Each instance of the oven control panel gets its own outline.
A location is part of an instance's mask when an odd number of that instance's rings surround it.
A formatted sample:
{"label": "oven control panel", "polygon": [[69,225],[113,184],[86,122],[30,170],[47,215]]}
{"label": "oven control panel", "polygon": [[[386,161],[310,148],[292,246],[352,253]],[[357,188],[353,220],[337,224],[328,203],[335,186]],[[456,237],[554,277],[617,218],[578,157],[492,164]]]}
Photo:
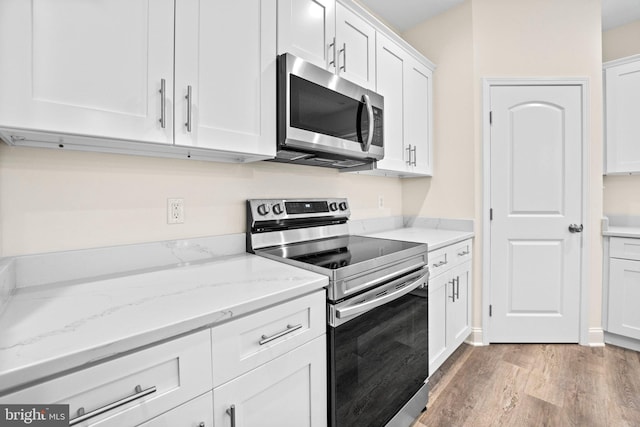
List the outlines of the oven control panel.
{"label": "oven control panel", "polygon": [[325,199],[252,199],[247,201],[249,220],[253,222],[260,221],[313,218],[324,217],[340,217],[345,218],[350,216],[350,211],[348,202],[346,198],[329,198]]}

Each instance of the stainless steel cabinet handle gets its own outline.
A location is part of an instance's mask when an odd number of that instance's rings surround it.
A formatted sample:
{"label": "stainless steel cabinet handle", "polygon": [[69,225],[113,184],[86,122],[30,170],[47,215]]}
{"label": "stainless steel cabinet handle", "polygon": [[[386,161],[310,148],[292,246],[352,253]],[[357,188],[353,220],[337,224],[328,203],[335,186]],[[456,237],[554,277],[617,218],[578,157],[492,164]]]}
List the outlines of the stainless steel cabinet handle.
{"label": "stainless steel cabinet handle", "polygon": [[460,252],[459,251],[458,256],[464,256],[469,254],[471,252],[468,250],[464,250],[466,251]]}
{"label": "stainless steel cabinet handle", "polygon": [[452,302],[455,302],[455,279],[454,279],[447,283],[451,283],[452,287],[452,291],[451,296],[448,297],[451,298]]}
{"label": "stainless steel cabinet handle", "polygon": [[455,282],[456,284],[456,288],[455,295],[456,299],[459,299],[459,288],[460,280],[459,276],[456,276]]}
{"label": "stainless steel cabinet handle", "polygon": [[235,405],[231,405],[226,411],[226,413],[230,416],[231,422],[231,427],[236,427]]}
{"label": "stainless steel cabinet handle", "polygon": [[302,328],[302,324],[291,326],[293,325],[287,325],[286,329],[271,336],[262,335],[261,337],[263,339],[259,341],[259,345],[263,345],[295,331]]}
{"label": "stainless steel cabinet handle", "polygon": [[572,233],[580,233],[582,232],[584,228],[582,224],[578,225],[576,224],[573,224],[569,225],[569,231]]}
{"label": "stainless steel cabinet handle", "polygon": [[367,141],[362,145],[362,149],[364,152],[368,152],[372,142],[374,135],[374,119],[373,108],[371,104],[369,96],[366,94],[362,95],[362,99],[365,104],[368,116],[369,124]]}
{"label": "stainless steel cabinet handle", "polygon": [[161,79],[161,83],[159,92],[161,96],[161,106],[160,117],[159,121],[163,130],[166,126],[166,81],[165,79]]}
{"label": "stainless steel cabinet handle", "polygon": [[339,68],[344,72],[348,71],[347,70],[346,65],[346,43],[343,43],[343,48],[339,51],[343,53],[343,65]]}
{"label": "stainless steel cabinet handle", "polygon": [[417,146],[413,146],[412,150],[413,154],[413,162],[411,163],[414,167],[415,166],[417,165],[416,161],[417,157],[416,152]]}
{"label": "stainless steel cabinet handle", "polygon": [[407,159],[406,164],[410,166],[411,164],[411,162],[412,146],[410,143],[406,149],[408,153],[408,161]]}
{"label": "stainless steel cabinet handle", "polygon": [[434,269],[435,268],[440,267],[447,264],[449,262],[448,261],[444,261],[444,260],[439,262],[435,264],[433,264]]}
{"label": "stainless steel cabinet handle", "polygon": [[83,407],[79,408],[77,412],[78,416],[75,418],[69,420],[69,425],[72,426],[104,413],[138,399],[153,393],[156,392],[156,387],[153,386],[143,390],[139,384],[135,388],[135,394],[131,395],[109,404],[94,410],[86,413]]}
{"label": "stainless steel cabinet handle", "polygon": [[191,107],[192,101],[192,86],[188,84],[187,89],[187,94],[185,98],[187,102],[187,120],[185,124],[187,131],[190,132],[192,131],[192,110],[191,112],[192,106]]}
{"label": "stainless steel cabinet handle", "polygon": [[336,40],[334,36],[333,41],[329,46],[331,49],[332,47],[332,59],[329,63],[329,65],[332,65],[335,69],[336,67]]}

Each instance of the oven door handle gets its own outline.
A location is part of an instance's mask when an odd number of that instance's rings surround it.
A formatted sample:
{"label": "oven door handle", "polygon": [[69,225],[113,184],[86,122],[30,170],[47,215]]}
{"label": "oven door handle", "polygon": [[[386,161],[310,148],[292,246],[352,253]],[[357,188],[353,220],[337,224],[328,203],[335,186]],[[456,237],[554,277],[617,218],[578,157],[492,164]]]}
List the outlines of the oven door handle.
{"label": "oven door handle", "polygon": [[[373,309],[403,296],[422,286],[424,282],[429,276],[429,270],[427,265],[413,275],[413,276],[420,275],[414,282],[399,289],[394,292],[386,293],[375,299],[342,309],[336,309],[336,317],[342,319],[354,316]],[[412,278],[407,281],[414,280]]]}

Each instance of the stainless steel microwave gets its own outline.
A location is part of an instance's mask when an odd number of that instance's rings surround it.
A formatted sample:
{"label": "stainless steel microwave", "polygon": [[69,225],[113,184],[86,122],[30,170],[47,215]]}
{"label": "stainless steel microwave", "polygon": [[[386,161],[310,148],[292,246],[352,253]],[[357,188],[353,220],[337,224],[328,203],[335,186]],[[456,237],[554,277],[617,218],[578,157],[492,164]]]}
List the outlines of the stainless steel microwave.
{"label": "stainless steel microwave", "polygon": [[383,119],[384,101],[382,96],[290,54],[286,53],[278,57],[277,106],[277,153],[275,161],[287,162],[337,168],[351,168],[358,167],[362,169],[373,167],[374,162],[383,158],[384,153],[383,128]]}

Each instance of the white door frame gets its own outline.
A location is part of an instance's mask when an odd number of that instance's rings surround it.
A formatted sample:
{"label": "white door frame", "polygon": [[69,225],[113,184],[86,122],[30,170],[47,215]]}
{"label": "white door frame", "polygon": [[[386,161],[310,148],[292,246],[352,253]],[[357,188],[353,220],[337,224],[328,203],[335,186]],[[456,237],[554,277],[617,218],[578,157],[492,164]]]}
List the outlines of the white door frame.
{"label": "white door frame", "polygon": [[580,292],[579,345],[589,345],[589,312],[588,301],[589,279],[588,260],[589,244],[592,231],[589,210],[589,135],[589,78],[482,78],[483,89],[482,96],[482,140],[483,162],[482,260],[482,344],[487,346],[490,342],[489,319],[489,309],[491,290],[491,273],[490,269],[491,253],[491,232],[489,214],[491,206],[491,153],[490,149],[491,129],[489,125],[491,104],[490,91],[492,87],[523,85],[533,86],[566,85],[580,86],[582,95],[582,222],[585,226],[583,234],[580,259],[581,263]]}

